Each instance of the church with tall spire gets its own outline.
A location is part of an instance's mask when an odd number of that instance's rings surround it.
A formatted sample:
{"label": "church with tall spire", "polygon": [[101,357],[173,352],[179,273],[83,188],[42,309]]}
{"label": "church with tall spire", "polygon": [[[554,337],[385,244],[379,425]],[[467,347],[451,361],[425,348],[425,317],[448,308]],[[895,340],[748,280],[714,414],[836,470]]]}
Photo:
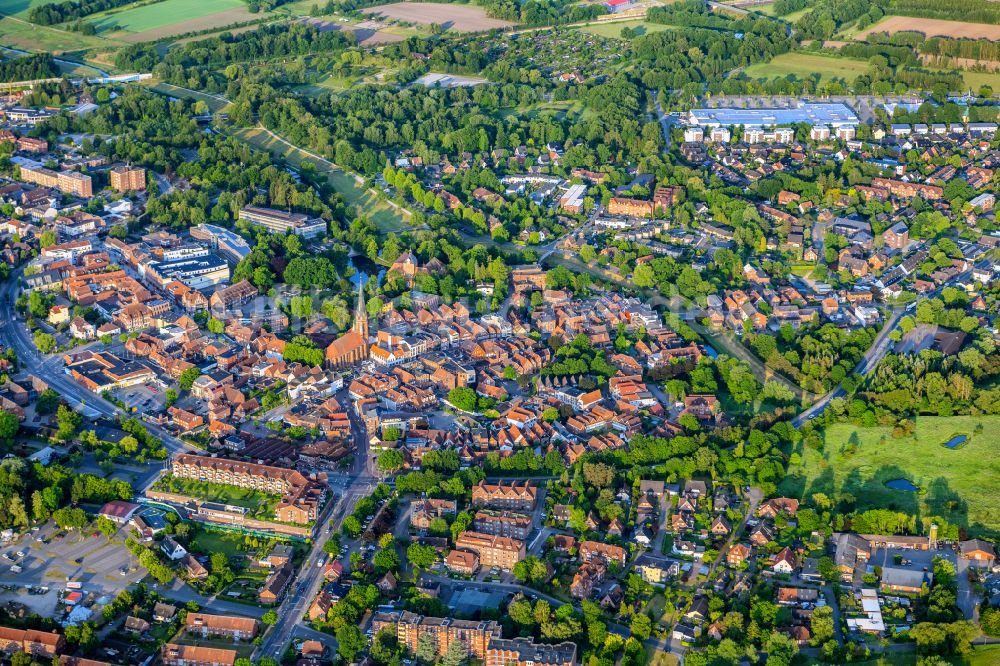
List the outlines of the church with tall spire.
{"label": "church with tall spire", "polygon": [[365,302],[363,281],[359,277],[358,292],[354,318],[351,329],[328,345],[325,351],[325,359],[327,367],[333,369],[345,368],[368,358],[369,354],[369,322]]}

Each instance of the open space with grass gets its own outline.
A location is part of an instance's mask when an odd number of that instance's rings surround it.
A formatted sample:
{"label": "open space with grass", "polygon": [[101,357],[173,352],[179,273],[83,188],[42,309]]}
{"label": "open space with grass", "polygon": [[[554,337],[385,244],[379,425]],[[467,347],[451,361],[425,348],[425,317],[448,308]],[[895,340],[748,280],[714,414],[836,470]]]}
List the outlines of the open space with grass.
{"label": "open space with grass", "polygon": [[793,52],[779,55],[767,63],[758,63],[744,69],[743,73],[752,78],[764,78],[768,79],[794,75],[802,80],[814,74],[819,74],[824,82],[838,77],[850,81],[868,70],[868,63],[862,60],[843,58],[812,53]]}
{"label": "open space with grass", "polygon": [[[894,439],[889,427],[859,427],[848,424],[835,424],[825,432],[822,451],[805,447],[800,453],[801,463],[789,467],[789,475],[782,484],[781,492],[797,497],[807,497],[819,491],[838,501],[848,494],[855,497],[857,510],[880,508],[943,517],[950,522],[969,529],[971,534],[988,534],[1000,532],[1000,506],[997,502],[997,489],[1000,485],[1000,463],[996,456],[996,433],[1000,426],[1000,416],[957,416],[953,417],[917,417],[914,436]],[[954,450],[943,446],[952,436],[963,433],[971,435],[966,443]],[[888,488],[885,483],[901,479],[907,480],[918,488],[917,492]]]}
{"label": "open space with grass", "polygon": [[199,101],[203,101],[212,113],[219,112],[227,106],[228,102],[223,98],[202,92],[179,87],[169,83],[152,80],[147,83],[150,89],[161,94],[181,99],[189,99]]}
{"label": "open space with grass", "polygon": [[192,537],[188,547],[191,551],[201,554],[210,555],[214,553],[225,553],[228,558],[241,557],[244,553],[238,548],[243,542],[242,536],[237,533],[230,533],[206,529],[192,523]]}
{"label": "open space with grass", "polygon": [[636,36],[640,36],[662,31],[671,30],[672,26],[640,20],[627,21],[595,23],[581,27],[580,31],[608,38],[620,38],[622,29],[629,28],[635,31]]}
{"label": "open space with grass", "polygon": [[366,215],[384,232],[393,232],[408,228],[405,215],[387,202],[380,199],[368,191],[351,175],[325,160],[318,160],[300,149],[276,138],[261,128],[245,128],[233,132],[239,139],[258,149],[265,150],[284,159],[291,165],[297,168],[304,164],[311,164],[317,173],[325,176],[332,187],[343,196],[348,203],[356,207],[359,213]]}

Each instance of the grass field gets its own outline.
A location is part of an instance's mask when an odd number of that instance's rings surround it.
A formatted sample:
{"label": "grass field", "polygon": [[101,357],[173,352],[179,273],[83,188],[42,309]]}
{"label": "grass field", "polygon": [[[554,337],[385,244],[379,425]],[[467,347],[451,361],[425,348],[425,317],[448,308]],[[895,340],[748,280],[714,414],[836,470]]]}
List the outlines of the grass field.
{"label": "grass field", "polygon": [[252,489],[179,478],[172,476],[160,477],[153,488],[158,491],[182,494],[191,497],[213,502],[246,508],[251,516],[265,520],[273,519],[275,508],[280,500],[280,496],[265,493]]}
{"label": "grass field", "polygon": [[674,29],[668,25],[653,23],[637,19],[632,21],[611,22],[591,24],[580,28],[580,31],[608,38],[620,38],[622,29],[627,27],[636,31],[637,36]]}
{"label": "grass field", "polygon": [[984,85],[989,85],[995,91],[1000,90],[1000,72],[982,72],[962,71],[963,78],[967,86],[975,90]]}
{"label": "grass field", "polygon": [[[880,427],[864,428],[846,424],[834,424],[824,434],[824,445],[821,451],[806,447],[801,452],[801,463],[790,467],[788,477],[783,481],[781,492],[804,498],[820,491],[837,500],[849,494],[855,498],[857,509],[885,508],[900,511],[940,516],[977,534],[1000,533],[1000,505],[997,501],[997,489],[1000,485],[1000,462],[996,457],[996,438],[994,434],[1000,427],[1000,416],[957,416],[953,417],[918,417],[914,437],[892,439],[890,428]],[[982,430],[958,449],[946,449],[942,444],[956,433],[975,433],[979,424]],[[920,488],[918,493],[887,488],[884,483],[895,479],[907,479]]]}
{"label": "grass field", "polygon": [[313,164],[317,173],[325,175],[331,186],[344,197],[348,204],[355,206],[358,212],[367,216],[384,232],[398,232],[409,227],[404,216],[388,203],[379,199],[362,187],[353,176],[326,161],[319,161],[295,147],[276,139],[262,129],[245,128],[233,132],[239,139],[258,149],[267,151],[273,155],[283,157],[291,166],[299,167],[305,163]]}
{"label": "grass field", "polygon": [[773,78],[794,75],[802,79],[818,73],[824,82],[838,77],[850,81],[869,69],[866,61],[808,53],[795,52],[780,55],[765,63],[757,63],[744,69],[743,73],[752,78]]}
{"label": "grass field", "polygon": [[200,528],[195,528],[194,535],[190,543],[190,549],[197,553],[209,555],[216,552],[225,553],[229,558],[239,557],[242,553],[238,547],[243,540],[237,535],[210,531]]}

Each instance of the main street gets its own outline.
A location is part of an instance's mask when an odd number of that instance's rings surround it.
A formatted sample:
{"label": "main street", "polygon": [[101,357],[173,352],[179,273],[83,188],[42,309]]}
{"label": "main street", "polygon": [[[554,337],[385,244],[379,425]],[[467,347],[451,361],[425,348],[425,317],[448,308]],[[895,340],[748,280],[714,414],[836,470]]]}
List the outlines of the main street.
{"label": "main street", "polygon": [[[360,499],[370,494],[375,480],[364,471],[356,474],[342,496],[328,504],[318,522],[321,527],[312,547],[297,575],[289,584],[284,599],[277,609],[278,621],[270,630],[256,653],[256,657],[268,656],[278,660],[287,647],[312,600],[318,593],[324,582],[324,545],[335,531],[340,529],[344,521],[353,511],[355,506]],[[366,454],[357,456],[356,464],[364,465]],[[364,445],[359,442],[359,450]]]}
{"label": "main street", "polygon": [[317,522],[319,529],[312,548],[294,579],[289,583],[285,597],[277,609],[278,621],[270,630],[256,652],[256,657],[266,656],[279,659],[294,636],[312,600],[318,593],[324,582],[324,564],[327,560],[323,548],[333,533],[340,529],[345,519],[352,514],[358,502],[364,497],[368,497],[379,480],[371,474],[372,461],[369,453],[367,432],[362,422],[352,411],[348,410],[352,434],[356,447],[354,459],[346,479],[339,479],[343,486],[342,494],[334,501],[329,502]]}
{"label": "main street", "polygon": [[[48,356],[39,353],[23,321],[18,319],[14,306],[19,294],[19,283],[22,271],[18,269],[0,287],[0,341],[13,349],[17,355],[19,367],[42,380],[64,400],[81,413],[95,414],[101,417],[110,418],[127,415],[115,405],[80,385],[65,373],[59,354]],[[143,423],[150,434],[161,440],[171,455],[186,451],[194,451],[192,447],[154,424]]]}

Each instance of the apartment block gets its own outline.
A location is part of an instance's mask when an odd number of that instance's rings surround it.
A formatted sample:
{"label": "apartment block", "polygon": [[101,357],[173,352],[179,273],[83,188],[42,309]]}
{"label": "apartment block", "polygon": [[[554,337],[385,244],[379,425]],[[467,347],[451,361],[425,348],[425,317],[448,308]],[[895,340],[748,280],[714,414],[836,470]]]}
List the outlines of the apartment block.
{"label": "apartment block", "polygon": [[65,193],[81,197],[89,197],[93,195],[91,176],[73,171],[56,172],[41,166],[32,166],[21,164],[21,180],[50,188],[55,188]]}
{"label": "apartment block", "polygon": [[167,642],[161,649],[161,661],[166,666],[233,666],[239,654],[235,650],[196,646],[180,645]]}
{"label": "apartment block", "polygon": [[61,652],[65,644],[63,637],[59,633],[34,630],[28,630],[5,627],[0,627],[0,651],[9,654],[23,651],[35,657],[51,658]]}
{"label": "apartment block", "polygon": [[526,638],[517,638],[513,639],[495,639],[491,641],[487,648],[484,666],[571,666],[575,664],[577,647],[574,643],[568,642],[553,645],[545,644],[536,644]]}
{"label": "apartment block", "polygon": [[523,540],[527,538],[531,531],[531,516],[524,514],[506,511],[498,511],[485,509],[477,512],[474,517],[473,528],[480,533]]}
{"label": "apartment block", "polygon": [[472,505],[476,507],[488,507],[492,508],[529,511],[534,509],[537,501],[537,489],[529,482],[512,482],[508,484],[501,481],[495,484],[488,484],[482,481],[472,489]]}
{"label": "apartment block", "polygon": [[505,570],[512,570],[515,565],[525,557],[526,550],[524,541],[516,539],[469,531],[465,531],[456,539],[456,548],[471,551],[478,554],[481,567],[498,567]]}
{"label": "apartment block", "polygon": [[623,567],[627,559],[626,552],[622,547],[595,541],[585,541],[580,544],[578,554],[581,562],[587,562],[595,558],[600,558],[609,564],[612,562],[616,562]]}
{"label": "apartment block", "polygon": [[118,166],[109,170],[110,183],[112,188],[119,192],[126,192],[132,190],[138,191],[145,190],[146,186],[146,171],[143,167],[127,166]]}
{"label": "apartment block", "polygon": [[175,477],[252,489],[267,493],[283,495],[275,510],[275,518],[281,522],[303,524],[316,520],[321,502],[325,495],[325,485],[306,477],[296,470],[195,455],[183,454],[175,458],[172,465],[172,472]]}
{"label": "apartment block", "polygon": [[203,613],[191,613],[186,616],[185,629],[186,633],[198,635],[204,638],[215,637],[222,637],[237,640],[251,640],[257,635],[259,628],[259,623],[257,619],[236,616],[214,615]]}
{"label": "apartment block", "polygon": [[379,612],[374,615],[372,623],[372,635],[377,635],[382,629],[387,629],[396,635],[398,641],[412,653],[416,652],[418,641],[422,635],[428,634],[433,637],[438,647],[438,654],[443,656],[453,641],[461,640],[470,655],[480,660],[485,658],[490,641],[502,637],[500,625],[494,621],[475,621],[421,616],[408,611],[393,611],[391,612]]}

